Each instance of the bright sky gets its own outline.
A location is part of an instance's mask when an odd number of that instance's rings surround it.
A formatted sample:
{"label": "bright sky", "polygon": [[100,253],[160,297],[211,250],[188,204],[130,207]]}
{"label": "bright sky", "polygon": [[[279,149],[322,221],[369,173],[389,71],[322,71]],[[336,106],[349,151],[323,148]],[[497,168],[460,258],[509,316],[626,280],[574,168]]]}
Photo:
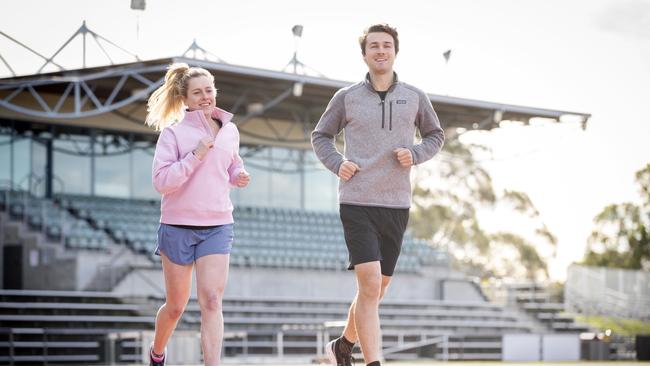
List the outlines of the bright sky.
{"label": "bright sky", "polygon": [[[395,67],[401,79],[432,93],[513,104],[593,114],[585,132],[575,124],[503,128],[489,133],[465,134],[466,141],[485,143],[494,149],[494,159],[486,162],[497,188],[519,190],[528,193],[552,232],[559,237],[558,257],[550,261],[552,277],[564,279],[567,265],[582,257],[593,218],[606,204],[638,199],[632,175],[650,160],[650,0],[584,0],[486,1],[454,0],[428,1],[417,0],[307,1],[260,0],[222,1],[192,0],[181,1],[147,0],[145,12],[130,10],[130,0],[108,1],[86,0],[37,1],[33,0],[4,1],[0,15],[0,30],[49,57],[86,21],[90,29],[146,59],[180,55],[195,38],[200,45],[229,63],[279,70],[290,61],[295,45],[290,28],[297,23],[305,26],[297,58],[330,78],[358,81],[366,71],[357,44],[357,37],[368,24],[385,21],[398,28],[401,48]],[[18,73],[34,73],[43,62],[0,35],[0,53]],[[55,61],[72,69],[81,65],[81,42],[78,38]],[[117,61],[128,61],[128,57],[107,47]],[[452,49],[451,61],[445,64],[442,52]],[[88,63],[105,64],[106,59],[90,57]],[[90,44],[89,52],[101,55],[97,48]],[[9,73],[0,62],[0,76]]]}

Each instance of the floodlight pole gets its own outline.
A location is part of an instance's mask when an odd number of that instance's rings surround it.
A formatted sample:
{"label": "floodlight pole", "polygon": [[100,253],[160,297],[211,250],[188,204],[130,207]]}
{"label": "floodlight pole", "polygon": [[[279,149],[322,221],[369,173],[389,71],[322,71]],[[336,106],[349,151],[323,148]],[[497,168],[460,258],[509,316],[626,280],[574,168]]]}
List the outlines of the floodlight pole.
{"label": "floodlight pole", "polygon": [[[294,25],[292,28],[292,32],[294,36],[294,51],[293,56],[286,66],[281,70],[286,73],[288,66],[293,66],[293,73],[298,74],[307,75],[307,70],[309,69],[320,77],[326,78],[323,74],[299,61],[297,56],[299,39],[302,35],[303,27],[302,25]],[[302,95],[302,83],[299,88],[298,86],[295,92],[296,96]]]}
{"label": "floodlight pole", "polygon": [[304,65],[299,61],[297,57],[298,47],[298,42],[302,35],[303,25],[295,25],[292,27],[292,31],[294,38],[294,51],[292,59],[288,63],[283,70],[284,72],[291,64],[293,67],[293,73],[296,74],[298,73],[298,67],[299,65],[304,67]]}
{"label": "floodlight pole", "polygon": [[[145,0],[131,0],[131,9],[133,10],[140,11],[144,12],[146,8],[146,4]],[[136,12],[136,46],[138,50],[135,51],[140,51],[140,41],[139,37],[140,29],[139,24],[140,16],[139,12]]]}

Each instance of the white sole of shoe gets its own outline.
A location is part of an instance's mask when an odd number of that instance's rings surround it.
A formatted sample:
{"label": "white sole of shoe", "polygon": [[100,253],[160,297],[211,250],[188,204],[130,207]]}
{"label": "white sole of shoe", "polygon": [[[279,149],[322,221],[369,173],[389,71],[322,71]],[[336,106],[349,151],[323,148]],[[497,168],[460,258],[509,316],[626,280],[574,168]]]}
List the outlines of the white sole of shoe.
{"label": "white sole of shoe", "polygon": [[333,366],[337,366],[337,362],[336,357],[333,350],[336,340],[331,340],[325,347],[326,355],[328,359]]}

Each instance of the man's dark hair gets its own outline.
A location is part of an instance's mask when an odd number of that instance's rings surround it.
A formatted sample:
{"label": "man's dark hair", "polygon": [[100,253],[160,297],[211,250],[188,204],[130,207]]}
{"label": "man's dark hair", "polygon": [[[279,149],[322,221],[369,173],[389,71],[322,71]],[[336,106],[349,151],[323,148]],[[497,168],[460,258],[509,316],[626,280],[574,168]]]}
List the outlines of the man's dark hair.
{"label": "man's dark hair", "polygon": [[392,27],[385,23],[377,24],[372,25],[366,29],[364,31],[363,35],[359,37],[359,42],[361,49],[362,53],[365,57],[365,49],[366,45],[367,37],[369,33],[380,32],[389,33],[392,37],[394,42],[395,52],[397,54],[399,50],[399,44],[398,33],[396,29]]}

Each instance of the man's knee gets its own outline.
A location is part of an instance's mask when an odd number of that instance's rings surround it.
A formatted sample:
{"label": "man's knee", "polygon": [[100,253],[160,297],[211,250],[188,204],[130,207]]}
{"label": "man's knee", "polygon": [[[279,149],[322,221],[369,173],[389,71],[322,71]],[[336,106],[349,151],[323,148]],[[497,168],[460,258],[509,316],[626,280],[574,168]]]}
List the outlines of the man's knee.
{"label": "man's knee", "polygon": [[380,277],[375,278],[371,277],[367,277],[363,280],[359,281],[359,296],[366,300],[379,300],[382,292],[382,286]]}
{"label": "man's knee", "polygon": [[382,284],[379,299],[381,301],[383,299],[386,293],[387,289],[389,285],[390,284]]}
{"label": "man's knee", "polygon": [[392,278],[389,276],[382,275],[381,288],[381,290],[379,300],[381,301],[384,297],[389,286]]}

